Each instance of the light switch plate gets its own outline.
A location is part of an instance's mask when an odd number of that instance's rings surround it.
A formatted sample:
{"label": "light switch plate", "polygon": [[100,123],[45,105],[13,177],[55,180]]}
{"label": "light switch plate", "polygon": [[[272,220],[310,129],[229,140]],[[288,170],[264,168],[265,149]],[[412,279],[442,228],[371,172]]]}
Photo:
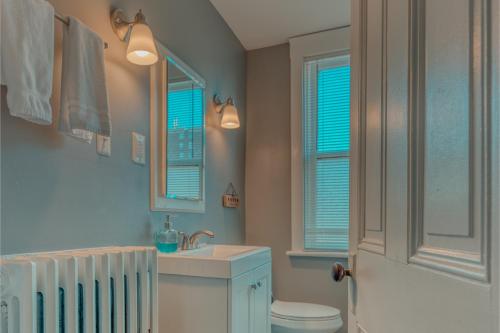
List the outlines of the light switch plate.
{"label": "light switch plate", "polygon": [[141,165],[145,165],[146,163],[145,153],[146,147],[145,148],[146,143],[145,136],[140,134],[136,132],[132,132],[132,158],[133,162],[134,162]]}
{"label": "light switch plate", "polygon": [[97,136],[96,134],[96,150],[99,155],[106,156],[108,157],[111,156],[111,137],[103,136],[98,134]]}

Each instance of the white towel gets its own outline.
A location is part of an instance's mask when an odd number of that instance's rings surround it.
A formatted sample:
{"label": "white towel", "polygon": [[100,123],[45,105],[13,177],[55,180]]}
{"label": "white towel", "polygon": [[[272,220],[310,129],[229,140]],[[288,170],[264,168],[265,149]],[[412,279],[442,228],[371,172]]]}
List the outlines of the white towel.
{"label": "white towel", "polygon": [[111,123],[109,111],[104,66],[104,43],[100,37],[74,17],[69,17],[69,26],[63,27],[63,56],[60,113],[60,122],[59,127],[62,132],[90,143],[94,133],[107,137],[111,137]]}
{"label": "white towel", "polygon": [[52,88],[54,49],[54,8],[46,0],[0,0],[1,4],[1,47],[1,83],[7,86],[7,104],[10,114],[40,124],[52,124],[52,109],[50,103]]}

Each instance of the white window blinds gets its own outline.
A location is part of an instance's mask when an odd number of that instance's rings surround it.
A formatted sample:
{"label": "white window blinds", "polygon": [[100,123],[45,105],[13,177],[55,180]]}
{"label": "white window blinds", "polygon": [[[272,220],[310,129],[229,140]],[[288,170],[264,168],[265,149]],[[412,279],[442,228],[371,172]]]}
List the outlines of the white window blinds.
{"label": "white window blinds", "polygon": [[202,200],[203,154],[203,125],[204,121],[203,116],[203,90],[190,82],[186,83],[179,83],[169,84],[167,106],[168,110],[167,115],[168,126],[167,137],[167,198],[172,199],[197,200]]}
{"label": "white window blinds", "polygon": [[304,250],[315,251],[347,251],[348,247],[349,214],[350,122],[350,70],[349,55],[340,55],[323,58],[307,59],[304,64],[303,105],[304,207]]}

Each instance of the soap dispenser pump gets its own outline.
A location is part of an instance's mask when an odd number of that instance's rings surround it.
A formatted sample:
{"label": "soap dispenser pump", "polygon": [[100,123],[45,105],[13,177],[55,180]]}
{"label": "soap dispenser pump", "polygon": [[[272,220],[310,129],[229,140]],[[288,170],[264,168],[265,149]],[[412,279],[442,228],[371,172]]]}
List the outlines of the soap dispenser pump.
{"label": "soap dispenser pump", "polygon": [[166,219],[164,225],[164,229],[159,231],[155,235],[155,241],[157,249],[161,252],[166,253],[171,253],[177,251],[178,241],[178,235],[177,231],[173,229],[172,225],[171,216],[167,214]]}

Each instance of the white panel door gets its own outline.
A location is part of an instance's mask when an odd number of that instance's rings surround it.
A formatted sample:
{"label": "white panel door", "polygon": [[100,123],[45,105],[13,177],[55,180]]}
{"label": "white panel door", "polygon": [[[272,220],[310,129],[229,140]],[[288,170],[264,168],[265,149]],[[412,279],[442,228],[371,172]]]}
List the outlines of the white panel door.
{"label": "white panel door", "polygon": [[352,0],[352,150],[350,251],[354,272],[349,291],[349,333],[500,333],[499,286],[499,100],[498,72],[499,44],[499,0]]}

